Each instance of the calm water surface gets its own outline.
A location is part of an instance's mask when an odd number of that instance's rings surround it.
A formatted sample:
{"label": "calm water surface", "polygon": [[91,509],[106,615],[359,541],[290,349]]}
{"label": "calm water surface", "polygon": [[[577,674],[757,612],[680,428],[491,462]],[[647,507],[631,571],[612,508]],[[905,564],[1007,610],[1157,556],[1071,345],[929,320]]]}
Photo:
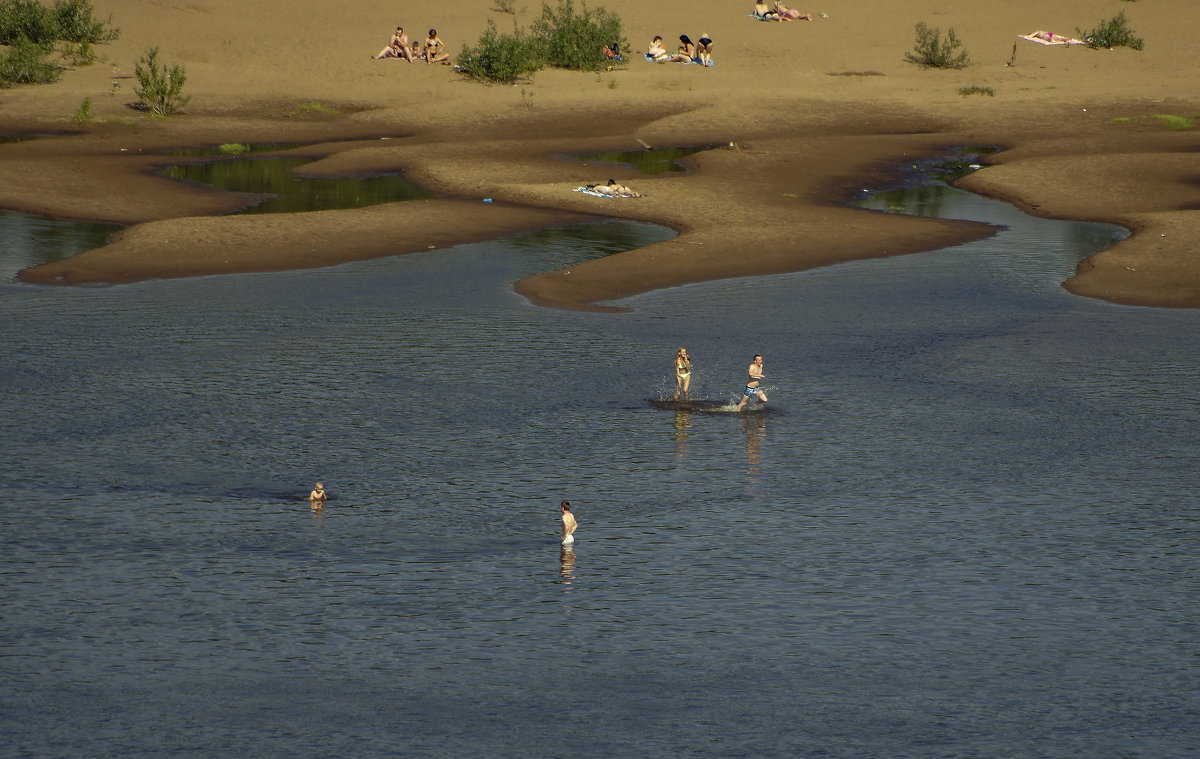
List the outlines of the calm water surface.
{"label": "calm water surface", "polygon": [[[0,753],[6,756],[851,757],[1190,757],[1200,750],[1197,521],[1200,313],[1115,306],[1072,297],[1059,286],[1081,256],[1121,235],[1119,229],[1036,220],[964,193],[940,191],[938,211],[1012,225],[990,240],[926,254],[681,288],[627,299],[628,314],[584,314],[534,308],[512,293],[513,280],[669,234],[629,223],[555,230],[508,240],[313,271],[141,283],[117,288],[56,289],[0,284],[0,466],[7,488],[0,515]],[[679,344],[695,357],[694,396],[734,399],[752,353],[763,352],[773,414],[671,413],[646,402],[672,392],[671,360]],[[581,524],[573,553],[559,550],[557,503],[571,499]],[[319,478],[336,497],[320,514],[300,500]]]}

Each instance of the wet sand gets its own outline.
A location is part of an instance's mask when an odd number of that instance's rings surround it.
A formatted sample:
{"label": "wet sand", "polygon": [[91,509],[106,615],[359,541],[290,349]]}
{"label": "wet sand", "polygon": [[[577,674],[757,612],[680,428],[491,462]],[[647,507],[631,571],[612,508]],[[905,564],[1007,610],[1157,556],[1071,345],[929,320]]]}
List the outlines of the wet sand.
{"label": "wet sand", "polygon": [[[611,73],[544,71],[515,86],[473,84],[445,66],[371,60],[397,23],[419,38],[432,25],[455,51],[478,38],[488,18],[528,25],[541,5],[505,15],[487,1],[448,12],[430,1],[410,4],[399,19],[392,5],[370,1],[345,10],[305,0],[244,5],[227,0],[174,5],[116,0],[95,7],[123,31],[119,40],[98,49],[105,62],[68,72],[59,84],[0,90],[0,134],[69,132],[64,136],[0,145],[0,206],[47,215],[130,224],[109,246],[20,273],[24,281],[67,284],[324,266],[355,259],[424,250],[592,218],[613,217],[656,222],[679,232],[672,240],[518,282],[517,290],[541,305],[579,308],[658,288],[725,277],[775,273],[941,247],[992,233],[986,225],[875,214],[844,206],[855,192],[881,185],[915,158],[964,144],[1003,148],[960,185],[1041,215],[1118,223],[1135,234],[1083,264],[1066,286],[1078,294],[1137,305],[1200,306],[1200,181],[1200,129],[1175,131],[1155,115],[1199,116],[1194,63],[1200,44],[1189,31],[1200,9],[1185,2],[1063,2],[1050,11],[1040,3],[931,2],[825,3],[828,18],[779,24],[754,21],[729,3],[701,2],[682,10],[618,0],[604,6],[622,17],[629,42],[641,50],[652,35],[709,34],[716,40],[715,67],[646,64],[639,55]],[[396,171],[439,197],[362,209],[268,216],[222,216],[248,199],[154,175],[173,160],[163,150],[228,142],[317,143],[305,174],[342,177]],[[185,65],[191,102],[182,114],[160,121],[131,109],[134,61],[153,44],[166,62]],[[1042,47],[1015,37],[1038,28],[1075,33],[1123,10],[1146,45],[1145,51]],[[584,165],[570,156],[613,150],[700,145],[716,147],[685,159],[688,174],[642,177],[632,170]],[[974,63],[962,71],[928,71],[905,61],[917,21],[957,31]],[[572,192],[575,187],[611,177],[648,195],[644,199],[603,199]],[[70,118],[84,97],[92,98],[93,123],[79,126]],[[968,86],[992,87],[996,96],[958,94]]]}

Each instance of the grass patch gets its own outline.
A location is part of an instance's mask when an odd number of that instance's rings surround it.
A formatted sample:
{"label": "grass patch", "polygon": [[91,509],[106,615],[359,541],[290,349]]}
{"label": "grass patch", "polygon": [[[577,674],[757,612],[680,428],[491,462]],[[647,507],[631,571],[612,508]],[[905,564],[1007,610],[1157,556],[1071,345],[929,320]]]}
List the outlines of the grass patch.
{"label": "grass patch", "polygon": [[1189,130],[1195,127],[1193,119],[1187,117],[1167,114],[1155,114],[1151,117],[1166,125],[1169,129],[1176,130]]}
{"label": "grass patch", "polygon": [[1133,117],[1122,117],[1114,118],[1112,123],[1117,124],[1144,123],[1148,121],[1159,123],[1174,131],[1187,131],[1195,128],[1200,121],[1200,115],[1190,117],[1168,114],[1150,114],[1145,116]]}
{"label": "grass patch", "polygon": [[915,46],[913,51],[906,53],[906,60],[929,68],[952,69],[963,69],[969,64],[969,55],[952,27],[948,31],[947,35],[943,38],[939,28],[930,27],[923,22],[918,22],[915,26]]}
{"label": "grass patch", "polygon": [[1135,50],[1143,50],[1144,44],[1143,39],[1135,36],[1132,30],[1128,28],[1126,17],[1123,10],[1115,17],[1101,21],[1095,29],[1086,32],[1077,28],[1080,38],[1090,47],[1094,49],[1102,47],[1110,49],[1117,47],[1128,47]]}
{"label": "grass patch", "polygon": [[991,97],[995,97],[995,90],[991,87],[982,87],[972,85],[974,86],[960,88],[958,91],[959,95],[966,97],[974,94],[985,95]]}
{"label": "grass patch", "polygon": [[218,148],[219,153],[226,155],[241,155],[249,152],[252,148],[248,145],[239,143],[223,143]]}
{"label": "grass patch", "polygon": [[317,102],[310,102],[306,103],[301,103],[296,109],[301,113],[318,113],[330,115],[344,115],[344,112],[336,107]]}
{"label": "grass patch", "polygon": [[92,122],[92,118],[90,113],[92,102],[90,98],[85,98],[81,103],[76,112],[73,118],[76,123],[83,124],[88,124]]}

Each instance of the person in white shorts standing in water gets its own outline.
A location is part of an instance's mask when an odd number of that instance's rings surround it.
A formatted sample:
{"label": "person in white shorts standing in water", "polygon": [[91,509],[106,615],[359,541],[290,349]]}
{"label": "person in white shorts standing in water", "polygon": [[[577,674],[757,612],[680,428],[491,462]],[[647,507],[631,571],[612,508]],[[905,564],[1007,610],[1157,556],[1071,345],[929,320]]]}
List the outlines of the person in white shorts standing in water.
{"label": "person in white shorts standing in water", "polygon": [[564,500],[560,505],[560,509],[562,513],[562,545],[568,545],[574,542],[573,534],[576,530],[578,525],[574,516],[571,511],[571,504]]}

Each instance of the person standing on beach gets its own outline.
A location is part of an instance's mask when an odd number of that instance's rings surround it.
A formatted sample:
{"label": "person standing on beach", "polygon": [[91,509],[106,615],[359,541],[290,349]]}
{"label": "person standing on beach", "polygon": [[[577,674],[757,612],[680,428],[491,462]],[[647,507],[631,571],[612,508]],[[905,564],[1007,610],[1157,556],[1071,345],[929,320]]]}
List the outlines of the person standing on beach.
{"label": "person standing on beach", "polygon": [[675,359],[675,372],[677,383],[677,389],[674,399],[678,400],[681,394],[687,399],[690,387],[690,376],[692,368],[690,358],[685,347],[679,347]]}
{"label": "person standing on beach", "polygon": [[560,505],[560,509],[562,513],[562,545],[571,545],[574,541],[573,534],[576,530],[578,525],[574,516],[571,511],[571,504],[565,500]]}
{"label": "person standing on beach", "polygon": [[761,382],[764,378],[763,369],[763,359],[760,353],[755,355],[748,369],[748,380],[742,398],[737,407],[736,411],[742,411],[749,400],[755,397],[764,404],[768,401],[767,397],[761,387]]}

